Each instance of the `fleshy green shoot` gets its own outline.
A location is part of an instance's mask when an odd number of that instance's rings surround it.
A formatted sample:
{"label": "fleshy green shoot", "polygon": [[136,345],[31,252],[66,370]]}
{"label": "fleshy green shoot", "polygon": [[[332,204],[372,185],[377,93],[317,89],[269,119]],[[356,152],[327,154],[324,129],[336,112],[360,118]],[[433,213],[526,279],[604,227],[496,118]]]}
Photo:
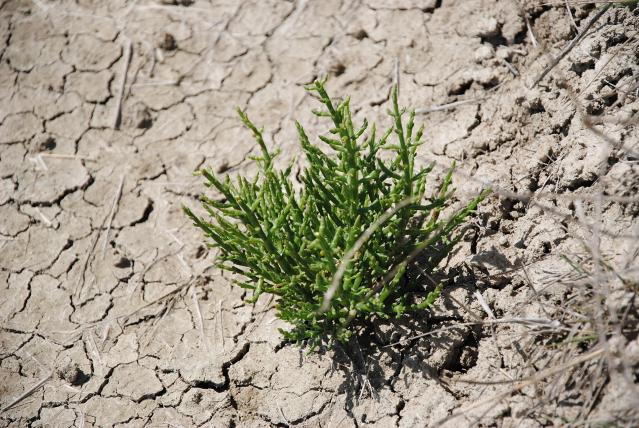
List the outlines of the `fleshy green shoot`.
{"label": "fleshy green shoot", "polygon": [[[208,186],[217,191],[216,199],[203,195],[200,200],[209,217],[200,217],[184,206],[185,212],[209,239],[209,245],[218,249],[217,267],[238,275],[235,284],[254,292],[249,302],[255,303],[262,293],[276,296],[277,316],[292,325],[292,329],[280,332],[289,340],[309,343],[314,346],[331,339],[344,342],[352,335],[354,322],[377,316],[386,318],[429,308],[439,295],[442,286],[437,286],[427,294],[414,292],[418,287],[406,281],[407,271],[419,256],[420,268],[431,273],[461,237],[457,229],[487,195],[485,191],[446,219],[440,219],[440,211],[450,202],[453,166],[432,196],[426,197],[426,180],[434,165],[418,167],[415,161],[418,147],[422,144],[423,126],[415,130],[415,113],[409,113],[405,122],[405,112],[398,107],[397,90],[392,91],[392,127],[381,135],[365,121],[357,127],[353,122],[349,98],[336,105],[325,91],[324,81],[317,81],[306,89],[317,96],[324,108],[314,114],[330,119],[332,127],[327,135],[320,135],[319,140],[330,149],[325,151],[311,142],[301,124],[296,123],[300,145],[309,165],[301,173],[301,190],[296,191],[291,178],[292,164],[284,170],[276,169],[273,162],[275,155],[268,149],[261,132],[239,108],[239,117],[252,133],[261,150],[261,156],[254,158],[259,165],[259,173],[252,181],[242,177],[220,179],[209,168],[199,171]],[[390,160],[382,160],[382,151],[391,152]]]}

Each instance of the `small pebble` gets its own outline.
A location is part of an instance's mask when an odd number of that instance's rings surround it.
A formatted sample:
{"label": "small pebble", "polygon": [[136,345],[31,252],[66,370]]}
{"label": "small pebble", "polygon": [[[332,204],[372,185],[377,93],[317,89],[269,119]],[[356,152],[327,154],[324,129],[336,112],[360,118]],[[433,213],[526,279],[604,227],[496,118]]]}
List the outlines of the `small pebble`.
{"label": "small pebble", "polygon": [[484,44],[482,44],[474,53],[474,57],[475,61],[479,63],[485,60],[491,59],[494,55],[495,54],[494,50],[491,46]]}

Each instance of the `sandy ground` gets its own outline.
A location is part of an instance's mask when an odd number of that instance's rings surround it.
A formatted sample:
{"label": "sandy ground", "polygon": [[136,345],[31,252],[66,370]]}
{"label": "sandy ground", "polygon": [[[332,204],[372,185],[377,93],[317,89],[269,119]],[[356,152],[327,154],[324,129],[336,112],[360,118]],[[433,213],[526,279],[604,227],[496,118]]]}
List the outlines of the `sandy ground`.
{"label": "sandy ground", "polygon": [[[594,421],[637,421],[639,349],[636,323],[622,328],[607,358],[584,340],[569,357],[547,337],[557,334],[565,313],[555,310],[570,293],[566,282],[574,271],[560,255],[576,260],[606,260],[624,279],[604,290],[624,320],[634,315],[637,275],[639,141],[637,128],[638,12],[627,8],[609,9],[558,65],[536,85],[535,78],[597,12],[590,6],[537,6],[505,0],[214,1],[92,1],[0,0],[0,208],[0,424],[4,426],[380,426],[431,426],[452,415],[446,426],[534,427]],[[374,323],[361,338],[356,356],[339,350],[310,355],[281,341],[271,300],[264,296],[254,307],[243,303],[244,293],[214,268],[200,236],[179,209],[182,203],[194,206],[203,186],[191,173],[206,164],[221,174],[251,174],[256,147],[234,113],[236,105],[246,109],[256,123],[265,126],[270,145],[282,149],[282,163],[298,155],[293,119],[301,121],[312,136],[327,129],[309,110],[317,106],[302,85],[326,74],[334,96],[350,95],[358,113],[385,125],[390,85],[399,82],[401,104],[419,110],[427,141],[419,157],[446,166],[458,160],[457,196],[461,202],[489,183],[497,190],[473,221],[468,238],[448,261],[450,283],[434,311],[386,325]],[[601,369],[614,366],[610,355],[624,355],[631,373],[611,370],[589,379],[579,357]],[[497,319],[541,319],[539,326],[519,322],[472,324]],[[534,384],[510,383],[533,375],[553,390]]]}

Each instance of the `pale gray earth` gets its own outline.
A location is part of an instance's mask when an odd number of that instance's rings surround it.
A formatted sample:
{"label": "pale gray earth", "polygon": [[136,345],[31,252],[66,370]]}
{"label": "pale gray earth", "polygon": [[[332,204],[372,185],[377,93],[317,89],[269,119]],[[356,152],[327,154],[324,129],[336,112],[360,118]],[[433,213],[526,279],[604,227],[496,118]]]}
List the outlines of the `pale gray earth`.
{"label": "pale gray earth", "polygon": [[[636,321],[639,163],[637,80],[639,76],[638,9],[616,8],[606,12],[577,46],[537,85],[532,84],[549,62],[577,33],[562,0],[540,7],[529,1],[449,0],[90,1],[0,0],[0,425],[5,426],[157,426],[265,427],[464,426],[537,427],[575,423],[632,425],[637,419],[639,348],[636,323],[626,322],[606,348],[606,356],[588,360],[611,373],[590,380],[574,361],[581,354],[562,355],[562,347],[539,339],[539,327],[514,322],[483,326],[459,324],[494,318],[543,318],[551,330],[572,313],[556,309],[569,294],[564,281],[575,271],[560,256],[603,259],[621,273],[603,298],[578,307],[586,311],[601,303],[619,319]],[[244,304],[245,293],[212,266],[214,254],[206,251],[200,234],[182,214],[181,204],[197,207],[197,196],[206,189],[192,171],[207,165],[222,175],[253,174],[256,146],[233,111],[238,105],[266,129],[269,144],[282,150],[282,165],[299,154],[293,120],[301,121],[311,136],[328,128],[309,112],[317,105],[302,86],[328,74],[328,90],[337,97],[350,95],[359,115],[385,125],[391,84],[400,83],[400,104],[419,111],[426,130],[420,159],[438,161],[437,177],[457,159],[457,199],[464,202],[487,184],[496,190],[473,220],[466,240],[446,263],[449,287],[432,311],[388,324],[373,323],[358,339],[360,347],[312,354],[281,341],[272,301],[263,296],[255,306]],[[591,6],[572,7],[573,22],[581,29],[597,11]],[[513,389],[513,381],[539,374],[545,383]],[[390,343],[442,328],[439,332],[386,347]],[[594,129],[584,122],[579,110],[591,116]],[[432,108],[462,100],[451,108]],[[593,385],[592,395],[579,393]]]}

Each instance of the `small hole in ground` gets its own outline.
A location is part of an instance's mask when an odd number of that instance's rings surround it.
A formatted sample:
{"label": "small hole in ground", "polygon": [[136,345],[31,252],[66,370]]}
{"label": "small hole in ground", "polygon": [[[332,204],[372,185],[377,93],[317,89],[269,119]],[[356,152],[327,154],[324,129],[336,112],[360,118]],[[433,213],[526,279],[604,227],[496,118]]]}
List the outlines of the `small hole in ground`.
{"label": "small hole in ground", "polygon": [[115,267],[120,268],[122,269],[131,267],[132,265],[132,263],[130,259],[123,257],[121,257],[114,265]]}
{"label": "small hole in ground", "polygon": [[340,62],[333,64],[330,68],[330,72],[336,76],[341,76],[339,75],[345,74],[344,73],[346,69],[345,65]]}
{"label": "small hole in ground", "polygon": [[49,136],[41,143],[39,147],[41,151],[47,150],[51,150],[55,149],[57,145],[56,141],[53,137]]}
{"label": "small hole in ground", "polygon": [[358,40],[362,40],[369,37],[368,33],[363,29],[359,29],[353,36]]}

